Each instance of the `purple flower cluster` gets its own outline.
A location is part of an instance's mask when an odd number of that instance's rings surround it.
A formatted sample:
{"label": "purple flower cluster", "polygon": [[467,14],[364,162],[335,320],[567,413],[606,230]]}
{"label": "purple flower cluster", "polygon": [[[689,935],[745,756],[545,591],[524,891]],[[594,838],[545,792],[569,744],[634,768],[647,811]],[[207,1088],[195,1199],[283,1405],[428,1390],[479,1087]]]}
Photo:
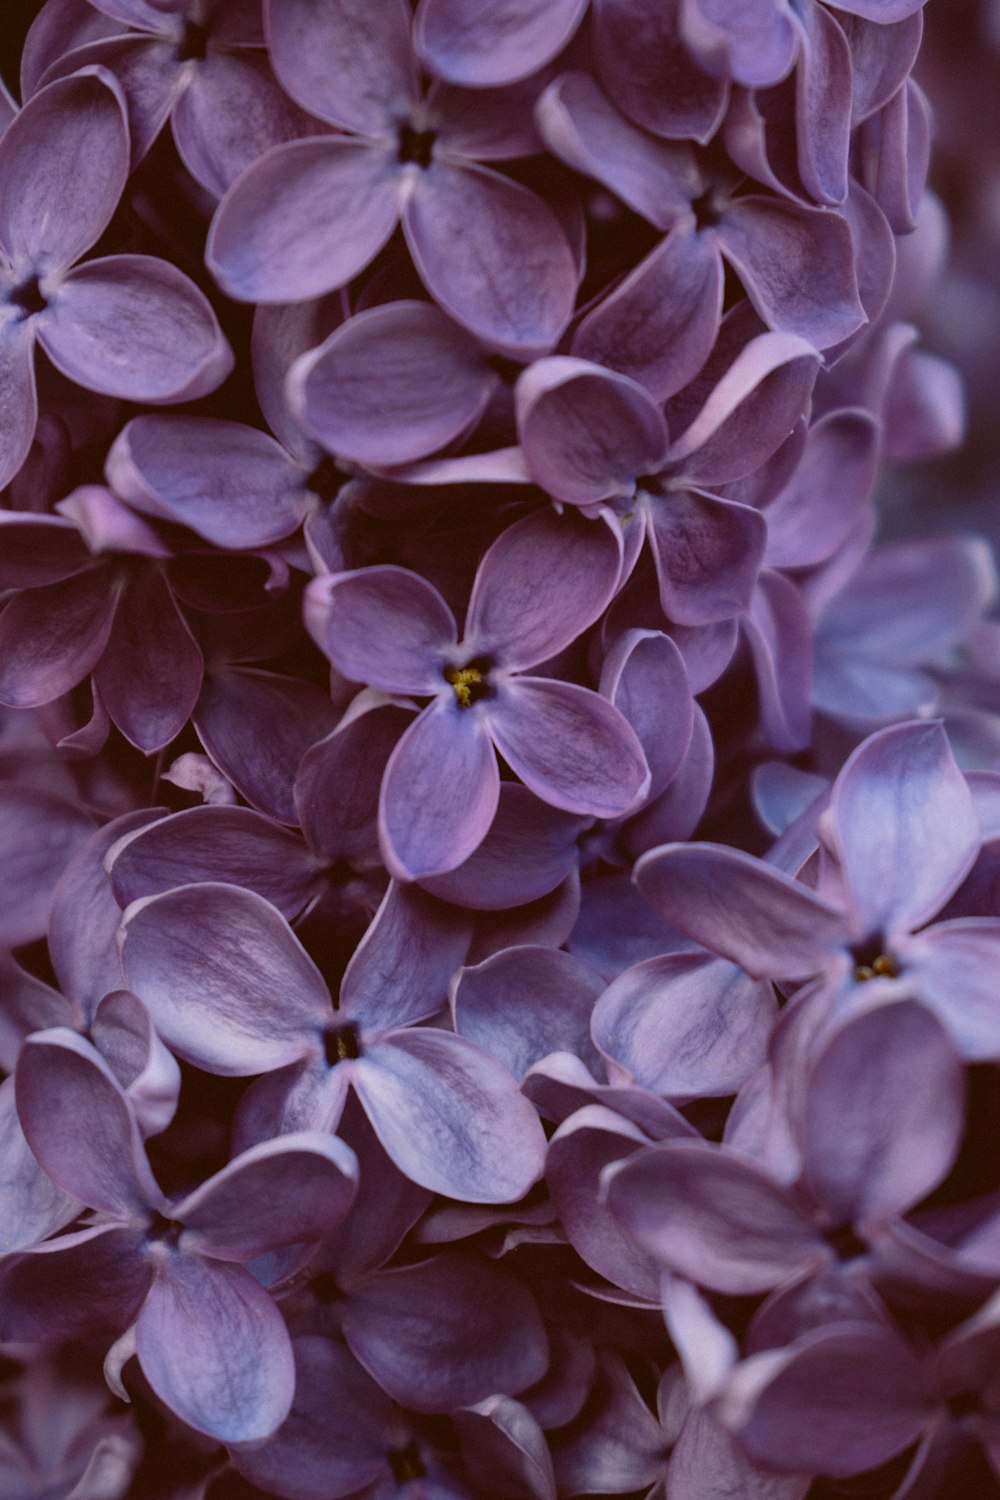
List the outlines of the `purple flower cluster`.
{"label": "purple flower cluster", "polygon": [[0,1243],[0,1500],[835,1500],[984,1500],[1000,1491],[1000,774],[997,576],[989,542],[957,528],[878,530],[892,466],[944,456],[963,436],[963,388],[954,367],[921,347],[915,322],[944,264],[945,214],[927,188],[930,110],[914,79],[923,0],[125,0],[43,0],[23,42],[19,95],[0,94]]}

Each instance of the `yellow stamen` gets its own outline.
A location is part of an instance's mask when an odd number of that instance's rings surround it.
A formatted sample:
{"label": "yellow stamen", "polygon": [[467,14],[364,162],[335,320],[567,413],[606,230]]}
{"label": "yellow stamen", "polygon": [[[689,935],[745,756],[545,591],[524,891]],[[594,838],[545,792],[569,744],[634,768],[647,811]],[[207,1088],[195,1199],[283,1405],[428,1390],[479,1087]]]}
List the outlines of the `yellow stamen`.
{"label": "yellow stamen", "polygon": [[481,685],[484,680],[483,673],[477,668],[469,666],[461,668],[449,666],[444,670],[444,677],[453,688],[460,707],[467,708],[472,704],[472,690],[474,686]]}
{"label": "yellow stamen", "polygon": [[888,954],[881,954],[873,960],[871,964],[859,964],[854,971],[854,977],[857,982],[866,982],[876,977],[893,978],[898,977],[898,969],[893,959]]}

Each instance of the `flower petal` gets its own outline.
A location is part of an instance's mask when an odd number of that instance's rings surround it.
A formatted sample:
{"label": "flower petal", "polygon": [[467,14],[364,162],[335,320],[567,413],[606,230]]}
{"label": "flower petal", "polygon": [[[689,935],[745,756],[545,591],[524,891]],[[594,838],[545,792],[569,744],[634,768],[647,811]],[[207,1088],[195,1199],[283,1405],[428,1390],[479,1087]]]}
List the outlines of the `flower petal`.
{"label": "flower petal", "polygon": [[431,694],[442,689],[449,648],[456,640],[455,618],[435,587],[419,575],[395,566],[386,565],[316,578],[308,587],[305,599],[305,622],[314,640],[348,679],[388,692]]}
{"label": "flower petal", "polygon": [[393,127],[397,113],[418,96],[416,69],[410,46],[411,14],[406,0],[267,0],[265,11],[269,52],[274,69],[287,91],[304,109],[349,131],[377,137]]}
{"label": "flower petal", "polygon": [[595,64],[602,84],[622,111],[636,124],[660,136],[707,143],[716,130],[727,105],[728,89],[725,81],[710,77],[692,64],[691,55],[682,38],[677,7],[650,0],[595,0],[593,15]]}
{"label": "flower petal", "polygon": [[423,61],[436,76],[470,87],[512,83],[538,71],[566,45],[575,30],[586,7],[586,0],[498,0],[485,12],[476,0],[421,0],[414,26],[414,44]]}

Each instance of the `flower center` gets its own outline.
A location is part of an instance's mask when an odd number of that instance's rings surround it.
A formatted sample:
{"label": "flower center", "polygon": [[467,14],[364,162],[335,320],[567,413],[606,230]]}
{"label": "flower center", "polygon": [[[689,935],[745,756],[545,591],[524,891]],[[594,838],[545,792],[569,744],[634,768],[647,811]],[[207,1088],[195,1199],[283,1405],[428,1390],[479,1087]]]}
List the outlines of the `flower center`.
{"label": "flower center", "polygon": [[432,160],[435,131],[417,128],[407,120],[399,126],[397,159],[400,164],[414,164],[423,169],[429,168]]}
{"label": "flower center", "polygon": [[897,978],[899,971],[898,965],[891,954],[887,952],[884,935],[880,932],[872,935],[862,943],[856,945],[850,950],[855,965],[853,975],[855,982],[867,982],[876,978]]}
{"label": "flower center", "polygon": [[20,311],[22,319],[44,311],[48,304],[48,299],[41,290],[37,274],[32,274],[8,292],[8,302]]}
{"label": "flower center", "polygon": [[463,667],[449,666],[444,669],[445,680],[451,685],[460,708],[467,709],[492,694],[492,689],[488,679],[489,666],[484,662],[472,662]]}
{"label": "flower center", "polygon": [[201,61],[206,58],[208,41],[210,36],[210,27],[206,24],[186,17],[182,35],[176,46],[176,58],[178,62]]}
{"label": "flower center", "polygon": [[426,1477],[427,1471],[421,1457],[416,1442],[412,1440],[404,1446],[391,1448],[387,1454],[393,1477],[398,1485]]}
{"label": "flower center", "polygon": [[356,1025],[351,1022],[344,1022],[326,1029],[324,1033],[324,1046],[326,1062],[332,1067],[341,1062],[360,1058],[362,1053],[360,1034]]}
{"label": "flower center", "polygon": [[180,1222],[169,1219],[157,1211],[152,1216],[147,1231],[147,1240],[156,1243],[164,1243],[173,1248],[177,1246],[184,1226]]}

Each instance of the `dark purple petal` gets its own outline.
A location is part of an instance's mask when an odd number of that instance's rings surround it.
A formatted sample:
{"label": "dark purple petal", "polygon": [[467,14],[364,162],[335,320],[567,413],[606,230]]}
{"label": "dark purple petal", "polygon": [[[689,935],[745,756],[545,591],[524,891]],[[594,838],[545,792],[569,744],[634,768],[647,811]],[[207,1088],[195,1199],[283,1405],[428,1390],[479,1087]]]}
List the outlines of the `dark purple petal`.
{"label": "dark purple petal", "polygon": [[94,569],[38,591],[26,591],[15,596],[0,613],[0,701],[14,707],[33,707],[53,701],[87,676],[101,656],[110,637],[120,593],[120,586],[110,586],[106,572]]}
{"label": "dark purple petal", "polygon": [[674,844],[652,851],[637,864],[635,878],[644,895],[671,922],[713,952],[731,959],[756,977],[806,978],[820,970],[841,950],[848,937],[846,917],[802,883],[736,849],[714,844]]}
{"label": "dark purple petal", "polygon": [[494,819],[499,792],[499,773],[489,735],[477,705],[465,710],[455,700],[440,699],[430,705],[405,732],[389,760],[382,785],[379,812],[379,829],[386,865],[397,880],[417,880],[456,868],[478,847]]}
{"label": "dark purple petal", "polygon": [[99,237],[117,206],[128,175],[128,134],[123,100],[109,73],[90,70],[49,85],[31,98],[0,140],[0,244],[21,276],[68,269]]}
{"label": "dark purple petal", "polygon": [[144,1251],[144,1232],[104,1224],[57,1237],[24,1254],[4,1258],[0,1271],[0,1336],[6,1341],[54,1343],[108,1333],[114,1336],[130,1325],[144,1300],[150,1283],[151,1269]]}
{"label": "dark purple petal", "polygon": [[649,524],[662,606],[669,619],[688,626],[707,625],[727,620],[748,609],[766,544],[766,523],[757,509],[689,489],[678,488],[667,494],[650,496],[648,502]]}
{"label": "dark purple petal", "polygon": [[91,390],[153,404],[195,399],[215,389],[231,371],[234,358],[208,300],[185,274],[164,260],[145,255],[120,255],[88,262],[68,275],[36,323],[39,341],[56,366],[71,379]]}
{"label": "dark purple petal", "polygon": [[648,0],[595,0],[593,15],[595,62],[602,84],[625,114],[642,128],[667,138],[692,139],[705,144],[715,132],[726,106],[728,90],[725,80],[711,78],[693,65],[691,55],[681,37],[677,5]]}
{"label": "dark purple petal", "polygon": [[454,1412],[452,1419],[470,1476],[482,1483],[504,1486],[509,1495],[531,1496],[531,1500],[556,1500],[555,1480],[551,1458],[542,1428],[525,1405],[502,1395],[493,1395],[473,1406]]}
{"label": "dark purple petal", "polygon": [[208,884],[185,887],[135,903],[126,913],[122,957],[128,985],[148,1006],[158,1031],[172,1048],[212,1072],[240,1075],[270,1070],[298,1060],[307,1049],[309,1036],[332,1020],[328,991],[322,977],[278,913],[261,896],[231,886]]}
{"label": "dark purple petal", "polygon": [[157,1396],[189,1426],[227,1443],[265,1439],[285,1420],[291,1407],[296,1377],[291,1345],[281,1314],[267,1292],[242,1268],[168,1251],[159,1263],[136,1325],[136,1350],[142,1370]]}
{"label": "dark purple petal", "polygon": [[586,7],[586,0],[501,0],[484,12],[475,0],[421,0],[414,26],[414,44],[422,59],[435,75],[471,87],[511,83],[536,72],[559,53],[572,35]]}
{"label": "dark purple petal", "polygon": [[38,411],[34,366],[34,339],[33,320],[12,316],[9,308],[4,310],[8,315],[0,319],[0,406],[6,417],[0,429],[0,483],[6,485],[21,467],[28,455],[35,433]]}
{"label": "dark purple petal", "polygon": [[603,986],[602,977],[581,960],[563,950],[529,946],[506,948],[479,965],[461,970],[454,985],[453,1002],[456,1030],[498,1059],[519,1080],[533,1064],[553,1052],[573,1052],[593,1068],[599,1063],[590,1038],[590,1014]]}
{"label": "dark purple petal", "polygon": [[517,1277],[500,1263],[459,1251],[447,1250],[430,1260],[385,1271],[368,1279],[348,1297],[343,1314],[343,1331],[351,1351],[389,1394],[413,1410],[444,1413],[459,1405],[469,1405],[497,1392],[512,1394],[534,1383],[545,1373],[548,1357],[546,1336],[534,1299]]}
{"label": "dark purple petal", "polygon": [[487,722],[498,749],[522,781],[541,799],[567,811],[619,818],[637,805],[648,789],[650,774],[638,738],[626,719],[606,699],[576,684],[543,678],[521,677],[506,683],[495,699],[485,701]]}
{"label": "dark purple petal", "polygon": [[811,728],[812,645],[810,620],[805,605],[793,584],[781,574],[766,569],[760,576],[749,610],[742,623],[754,661],[758,685],[762,726],[769,743],[780,752],[800,750],[809,744]]}
{"label": "dark purple petal", "polygon": [[[372,260],[393,233],[399,211],[400,169],[391,154],[366,143],[322,137],[290,142],[273,148],[246,170],[223,198],[214,219],[206,247],[206,262],[225,292],[241,301],[295,302],[318,296],[346,283]],[[324,55],[323,70],[330,71]]]}
{"label": "dark purple petal", "polygon": [[0,849],[5,877],[0,903],[0,944],[13,949],[45,935],[49,925],[51,904],[58,880],[69,861],[94,832],[93,820],[82,807],[48,791],[7,781],[0,789]]}
{"label": "dark purple petal", "polygon": [[497,382],[478,344],[431,303],[404,301],[367,309],[340,326],[321,346],[297,360],[291,379],[292,400],[301,412],[304,427],[329,451],[364,464],[380,467],[409,463],[439,449],[470,427],[482,414]]}
{"label": "dark purple petal", "polygon": [[376,822],[381,781],[389,756],[417,710],[384,700],[373,692],[370,703],[362,709],[361,695],[352,703],[351,712],[334,732],[311,747],[302,758],[294,785],[295,802],[304,838],[317,858],[334,865],[344,858],[357,868],[376,866],[380,860]]}
{"label": "dark purple petal", "polygon": [[161,573],[151,570],[140,575],[123,589],[112,636],[95,670],[94,679],[104,707],[125,738],[146,754],[162,748],[184,728],[197,702],[201,688],[204,662],[199,648]]}
{"label": "dark purple petal", "polygon": [[0,558],[0,585],[4,588],[34,588],[61,581],[92,565],[91,555],[77,527],[61,515],[35,514],[8,511],[0,514],[0,543],[2,547]]}
{"label": "dark purple petal", "polygon": [[427,289],[449,315],[489,345],[516,356],[550,350],[564,330],[573,310],[578,278],[572,250],[555,213],[544,200],[519,183],[481,166],[436,161],[418,178],[402,212],[403,229],[415,265]]}
{"label": "dark purple petal", "polygon": [[812,1482],[810,1476],[781,1476],[758,1468],[748,1460],[739,1445],[706,1409],[695,1409],[687,1418],[671,1456],[667,1474],[670,1500],[701,1500],[707,1485],[720,1495],[729,1495],[744,1500],[803,1500]]}
{"label": "dark purple petal", "polygon": [[368,1047],[354,1069],[354,1085],[384,1149],[403,1173],[422,1186],[466,1202],[513,1202],[522,1196],[541,1174],[546,1142],[537,1115],[505,1068],[468,1040],[433,1028],[392,1032]]}
{"label": "dark purple petal", "polygon": [[82,1206],[78,1200],[63,1192],[46,1173],[29,1147],[18,1119],[15,1103],[15,1080],[10,1076],[0,1087],[0,1250],[4,1255],[29,1248],[77,1218]]}
{"label": "dark purple petal", "polygon": [[311,113],[353,132],[378,136],[393,128],[397,116],[418,94],[416,68],[410,45],[410,10],[405,0],[274,0],[267,0],[265,11],[269,53],[277,75],[292,97]]}
{"label": "dark purple petal", "polygon": [[181,1079],[178,1063],[155,1033],[147,1010],[139,999],[126,990],[115,990],[105,995],[96,1008],[90,1030],[92,1042],[128,1096],[143,1137],[158,1134],[170,1124],[176,1111]]}
{"label": "dark purple petal", "polygon": [[447,874],[425,878],[421,884],[439,898],[474,910],[499,911],[539,900],[555,891],[578,866],[579,855],[577,841],[585,825],[583,820],[551,808],[517,783],[502,782],[497,813],[483,841],[464,863]]}

